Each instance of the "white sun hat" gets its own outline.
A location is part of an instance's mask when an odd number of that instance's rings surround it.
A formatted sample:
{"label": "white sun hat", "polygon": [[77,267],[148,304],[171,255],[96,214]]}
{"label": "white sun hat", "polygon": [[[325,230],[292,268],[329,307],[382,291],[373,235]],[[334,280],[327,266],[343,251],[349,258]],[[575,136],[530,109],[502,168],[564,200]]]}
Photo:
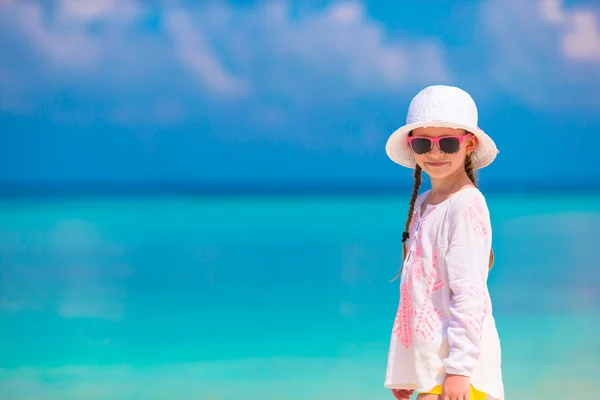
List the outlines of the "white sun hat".
{"label": "white sun hat", "polygon": [[499,152],[493,140],[482,130],[478,126],[478,112],[475,102],[467,92],[457,87],[442,85],[433,85],[421,90],[411,101],[406,119],[406,124],[392,133],[386,144],[386,153],[391,160],[403,166],[415,169],[416,163],[407,139],[409,133],[414,129],[422,127],[445,127],[465,130],[474,134],[478,138],[479,144],[471,155],[473,169],[481,169],[491,164]]}

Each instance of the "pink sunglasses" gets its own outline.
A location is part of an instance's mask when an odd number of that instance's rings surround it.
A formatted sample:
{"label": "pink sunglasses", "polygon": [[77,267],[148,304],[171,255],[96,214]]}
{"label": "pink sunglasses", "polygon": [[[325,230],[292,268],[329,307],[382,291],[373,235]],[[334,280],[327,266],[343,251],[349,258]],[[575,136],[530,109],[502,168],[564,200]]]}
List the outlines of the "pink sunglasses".
{"label": "pink sunglasses", "polygon": [[465,135],[459,136],[447,136],[435,138],[423,137],[415,137],[409,136],[407,139],[412,150],[417,154],[421,155],[430,152],[434,144],[438,144],[439,150],[447,154],[453,154],[458,152],[463,141],[473,136],[472,132]]}

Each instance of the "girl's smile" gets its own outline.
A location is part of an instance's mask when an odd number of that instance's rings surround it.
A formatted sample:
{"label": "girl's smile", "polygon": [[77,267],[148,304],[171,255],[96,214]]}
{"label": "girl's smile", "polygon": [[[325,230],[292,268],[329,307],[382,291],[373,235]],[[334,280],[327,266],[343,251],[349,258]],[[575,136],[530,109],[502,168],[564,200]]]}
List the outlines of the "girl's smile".
{"label": "girl's smile", "polygon": [[438,167],[442,167],[450,164],[446,162],[425,162],[426,165],[430,167],[436,168]]}

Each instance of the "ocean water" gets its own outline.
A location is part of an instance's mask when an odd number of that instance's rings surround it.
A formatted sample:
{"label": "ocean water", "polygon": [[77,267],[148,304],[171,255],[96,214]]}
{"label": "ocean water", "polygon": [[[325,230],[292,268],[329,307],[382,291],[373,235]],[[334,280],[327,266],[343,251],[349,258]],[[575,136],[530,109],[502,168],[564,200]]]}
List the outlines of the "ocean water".
{"label": "ocean water", "polygon": [[[393,399],[383,386],[389,337],[398,301],[398,281],[392,282],[402,257],[400,244],[408,198],[395,196],[231,197],[159,197],[1,200],[0,205],[0,400],[172,399],[245,400]],[[600,393],[600,233],[600,195],[541,194],[537,195],[487,195],[492,217],[496,263],[488,280],[501,339],[507,400],[571,398]]]}

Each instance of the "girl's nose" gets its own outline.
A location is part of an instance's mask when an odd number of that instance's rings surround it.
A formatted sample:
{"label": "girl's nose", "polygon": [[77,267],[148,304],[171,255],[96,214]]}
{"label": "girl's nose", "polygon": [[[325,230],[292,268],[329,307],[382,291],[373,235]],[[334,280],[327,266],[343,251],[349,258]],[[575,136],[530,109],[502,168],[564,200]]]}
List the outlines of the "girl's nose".
{"label": "girl's nose", "polygon": [[430,150],[430,155],[435,156],[441,155],[442,153],[439,147],[439,145],[440,144],[436,143],[434,144],[433,144],[431,149]]}

